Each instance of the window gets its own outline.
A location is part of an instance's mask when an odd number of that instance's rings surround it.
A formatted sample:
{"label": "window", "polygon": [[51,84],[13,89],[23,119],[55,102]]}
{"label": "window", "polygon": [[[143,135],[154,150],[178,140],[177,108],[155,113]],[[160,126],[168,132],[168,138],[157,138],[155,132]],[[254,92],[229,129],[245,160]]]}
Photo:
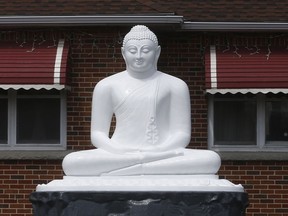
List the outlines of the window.
{"label": "window", "polygon": [[5,150],[48,150],[65,149],[66,145],[66,100],[65,91],[51,90],[11,90],[1,90],[0,93],[0,149]]}
{"label": "window", "polygon": [[254,94],[250,93],[246,94],[239,94],[219,94],[209,95],[209,109],[208,113],[209,123],[209,127],[208,131],[209,137],[209,147],[214,150],[233,151],[237,150],[252,151],[277,151],[288,150],[288,95],[283,93],[273,94],[272,93],[266,94]]}
{"label": "window", "polygon": [[0,96],[0,120],[1,118],[0,125],[0,144],[7,144],[7,140],[8,136],[7,137],[8,129],[7,127],[8,123],[8,102],[7,98],[1,98]]}

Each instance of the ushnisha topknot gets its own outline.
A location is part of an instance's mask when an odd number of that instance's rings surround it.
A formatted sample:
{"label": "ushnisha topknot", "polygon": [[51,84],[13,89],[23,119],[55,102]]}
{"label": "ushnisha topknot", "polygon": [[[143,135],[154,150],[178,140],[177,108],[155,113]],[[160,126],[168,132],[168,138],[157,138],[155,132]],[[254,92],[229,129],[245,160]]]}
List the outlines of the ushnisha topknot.
{"label": "ushnisha topknot", "polygon": [[130,31],[125,36],[123,40],[123,46],[122,44],[123,48],[127,42],[128,41],[133,39],[135,40],[139,40],[148,39],[152,41],[158,46],[158,40],[156,35],[147,27],[143,25],[137,25],[133,27],[132,27]]}

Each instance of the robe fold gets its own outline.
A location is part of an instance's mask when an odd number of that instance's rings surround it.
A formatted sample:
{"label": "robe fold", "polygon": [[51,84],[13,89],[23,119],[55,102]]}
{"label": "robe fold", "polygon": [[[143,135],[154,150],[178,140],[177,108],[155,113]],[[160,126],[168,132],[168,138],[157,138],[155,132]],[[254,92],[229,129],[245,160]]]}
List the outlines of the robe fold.
{"label": "robe fold", "polygon": [[135,148],[140,150],[142,146],[149,145],[157,144],[159,140],[159,132],[157,126],[157,117],[156,115],[158,94],[160,82],[160,76],[158,76],[150,82],[145,83],[133,91],[119,102],[114,111],[116,118],[116,129],[111,139],[128,147]]}

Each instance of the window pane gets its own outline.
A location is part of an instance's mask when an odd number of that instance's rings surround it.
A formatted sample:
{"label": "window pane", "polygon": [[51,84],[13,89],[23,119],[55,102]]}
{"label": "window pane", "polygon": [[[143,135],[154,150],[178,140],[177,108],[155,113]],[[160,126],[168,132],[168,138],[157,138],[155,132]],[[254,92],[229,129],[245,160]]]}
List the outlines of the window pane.
{"label": "window pane", "polygon": [[288,102],[286,101],[267,101],[266,104],[266,141],[288,141]]}
{"label": "window pane", "polygon": [[0,99],[0,144],[7,144],[8,121],[8,100],[6,99]]}
{"label": "window pane", "polygon": [[22,98],[17,100],[17,143],[20,144],[42,144],[60,144],[60,98]]}
{"label": "window pane", "polygon": [[21,96],[25,95],[28,96],[35,95],[39,96],[41,95],[45,96],[50,95],[55,95],[59,96],[59,90],[53,89],[49,90],[43,89],[38,90],[32,89],[27,90],[23,89],[19,89],[18,91],[17,89],[17,94],[18,96],[22,95]]}
{"label": "window pane", "polygon": [[248,101],[240,100],[238,101],[215,101],[214,106],[214,137],[216,145],[256,145],[256,101]]}

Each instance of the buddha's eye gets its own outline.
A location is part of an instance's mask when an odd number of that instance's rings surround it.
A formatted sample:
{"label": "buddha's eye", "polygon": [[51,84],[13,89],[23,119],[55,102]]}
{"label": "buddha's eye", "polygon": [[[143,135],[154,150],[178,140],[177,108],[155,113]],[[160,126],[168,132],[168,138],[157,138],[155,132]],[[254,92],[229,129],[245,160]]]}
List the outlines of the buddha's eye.
{"label": "buddha's eye", "polygon": [[150,51],[150,49],[148,48],[143,48],[142,51],[144,53],[149,53]]}
{"label": "buddha's eye", "polygon": [[136,54],[137,53],[137,49],[133,48],[131,48],[127,50],[132,54]]}
{"label": "buddha's eye", "polygon": [[144,53],[148,53],[150,51],[148,49],[144,49],[143,52]]}

